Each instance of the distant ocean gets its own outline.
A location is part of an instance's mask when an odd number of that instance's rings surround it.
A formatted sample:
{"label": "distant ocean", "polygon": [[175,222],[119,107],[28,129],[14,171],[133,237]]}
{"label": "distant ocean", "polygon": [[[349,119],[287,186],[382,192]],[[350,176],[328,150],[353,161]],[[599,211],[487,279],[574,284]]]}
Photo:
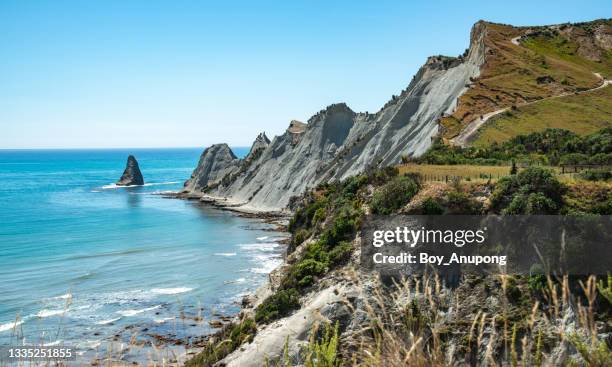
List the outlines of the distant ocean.
{"label": "distant ocean", "polygon": [[[238,310],[237,304],[243,295],[253,291],[267,278],[267,273],[281,262],[281,247],[277,242],[284,234],[270,231],[270,225],[188,201],[165,198],[155,193],[179,190],[197,163],[201,149],[134,149],[124,150],[0,150],[0,345],[28,343],[67,344],[91,351],[102,347],[110,340],[125,341],[135,334],[140,338],[154,339],[158,336],[186,340],[210,331],[207,321],[214,315],[229,315]],[[122,174],[128,154],[135,154],[145,179],[145,187],[119,188],[113,184]],[[246,154],[247,148],[234,148],[238,157]]]}

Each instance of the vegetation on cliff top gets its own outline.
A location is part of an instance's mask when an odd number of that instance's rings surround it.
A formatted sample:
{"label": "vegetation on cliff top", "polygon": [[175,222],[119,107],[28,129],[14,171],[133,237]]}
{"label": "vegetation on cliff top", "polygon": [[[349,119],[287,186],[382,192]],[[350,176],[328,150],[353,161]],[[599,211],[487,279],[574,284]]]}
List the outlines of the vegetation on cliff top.
{"label": "vegetation on cliff top", "polygon": [[472,145],[480,148],[489,146],[494,143],[502,143],[515,137],[552,128],[568,130],[578,135],[587,135],[607,127],[612,127],[612,87],[609,86],[589,93],[565,96],[515,108],[493,118],[485,123],[477,132],[477,136]]}
{"label": "vegetation on cliff top", "polygon": [[[571,36],[574,28],[578,29],[584,37],[594,38],[593,29],[599,26],[609,26],[609,20],[587,23],[580,25],[566,25],[559,29],[544,27],[531,28],[527,35],[528,30],[501,24],[486,23],[486,32],[484,42],[488,50],[485,62],[477,79],[472,82],[468,89],[459,99],[456,109],[451,115],[441,118],[441,124],[444,128],[444,138],[451,138],[457,135],[465,125],[483,115],[506,107],[519,106],[524,103],[552,96],[593,88],[602,81],[593,73],[598,73],[605,78],[612,74],[612,54],[608,51],[597,49],[598,52],[588,57],[580,52],[582,39]],[[540,108],[537,103],[532,109]],[[518,40],[518,45],[511,40]]]}
{"label": "vegetation on cliff top", "polygon": [[555,129],[547,129],[541,132],[537,132],[526,135],[519,135],[501,144],[494,143],[487,147],[473,147],[463,148],[444,144],[439,140],[424,154],[414,161],[418,163],[451,165],[460,164],[485,165],[506,165],[513,160],[523,163],[549,165],[553,166],[562,165],[612,165],[612,128],[606,128],[589,135],[580,136],[567,130]]}

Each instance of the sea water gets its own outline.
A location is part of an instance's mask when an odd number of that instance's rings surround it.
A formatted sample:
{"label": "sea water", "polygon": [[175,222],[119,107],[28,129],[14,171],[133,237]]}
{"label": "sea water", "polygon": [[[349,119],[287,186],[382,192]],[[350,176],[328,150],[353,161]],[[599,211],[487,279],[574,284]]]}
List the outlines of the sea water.
{"label": "sea water", "polygon": [[[0,150],[0,345],[19,344],[73,345],[82,350],[98,349],[110,341],[124,342],[135,337],[153,340],[188,340],[211,331],[206,320],[235,312],[242,296],[255,290],[267,277],[267,273],[280,263],[282,247],[278,241],[284,234],[271,231],[271,226],[258,220],[245,218],[191,201],[165,198],[159,193],[179,190],[197,163],[201,149],[133,149],[122,150]],[[113,184],[121,176],[129,153],[136,156],[145,180],[145,187],[118,187]],[[246,148],[233,149],[237,155],[245,155]]]}

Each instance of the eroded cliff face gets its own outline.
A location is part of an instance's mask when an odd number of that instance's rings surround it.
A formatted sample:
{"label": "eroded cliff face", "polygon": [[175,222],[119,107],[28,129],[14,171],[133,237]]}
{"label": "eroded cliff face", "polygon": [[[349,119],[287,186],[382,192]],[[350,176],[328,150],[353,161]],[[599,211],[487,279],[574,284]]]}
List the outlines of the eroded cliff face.
{"label": "eroded cliff face", "polygon": [[442,115],[451,113],[455,108],[457,99],[465,90],[471,79],[477,77],[485,58],[484,38],[486,33],[486,23],[480,21],[472,29],[470,47],[467,54],[458,58],[430,57],[414,77],[411,83],[399,96],[395,96],[375,114],[353,112],[345,103],[331,105],[310,118],[307,125],[293,120],[285,133],[275,137],[257,156],[253,155],[242,162],[236,159],[225,144],[222,155],[212,150],[216,145],[206,150],[192,176],[187,182],[184,194],[197,195],[204,192],[215,197],[224,197],[246,209],[271,211],[284,209],[289,206],[291,198],[298,195],[322,182],[344,178],[362,172],[369,167],[399,163],[403,156],[419,156],[430,146],[432,138],[438,131],[438,120]]}
{"label": "eroded cliff face", "polygon": [[190,178],[184,184],[184,191],[197,195],[202,193],[205,188],[212,187],[218,184],[225,176],[237,171],[240,164],[240,160],[235,155],[227,144],[216,144],[204,150],[197,165]]}

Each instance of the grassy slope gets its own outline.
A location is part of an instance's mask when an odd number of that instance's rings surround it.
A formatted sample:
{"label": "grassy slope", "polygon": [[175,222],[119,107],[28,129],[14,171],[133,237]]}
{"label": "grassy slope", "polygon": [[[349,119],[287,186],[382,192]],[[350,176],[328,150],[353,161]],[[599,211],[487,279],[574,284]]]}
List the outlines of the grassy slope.
{"label": "grassy slope", "polygon": [[[579,45],[558,33],[543,33],[522,40],[520,45],[512,44],[511,39],[524,34],[527,30],[506,25],[488,23],[485,44],[487,48],[486,62],[481,71],[481,75],[472,84],[469,90],[460,97],[456,111],[451,115],[441,119],[441,123],[444,128],[444,138],[451,138],[457,135],[465,125],[484,114],[506,107],[522,105],[521,104],[564,93],[570,93],[595,87],[601,81],[592,73],[597,72],[606,77],[612,74],[612,58],[609,52],[605,53],[600,62],[592,61],[580,56],[577,52]],[[550,77],[549,82],[538,82],[538,78]]]}
{"label": "grassy slope", "polygon": [[518,135],[523,135],[543,130],[547,128],[559,128],[569,130],[580,135],[586,135],[612,125],[612,85],[592,92],[546,100],[529,105],[521,107],[514,111],[509,111],[489,121],[479,130],[478,136],[472,145],[479,147],[485,147],[494,142],[500,143]]}

